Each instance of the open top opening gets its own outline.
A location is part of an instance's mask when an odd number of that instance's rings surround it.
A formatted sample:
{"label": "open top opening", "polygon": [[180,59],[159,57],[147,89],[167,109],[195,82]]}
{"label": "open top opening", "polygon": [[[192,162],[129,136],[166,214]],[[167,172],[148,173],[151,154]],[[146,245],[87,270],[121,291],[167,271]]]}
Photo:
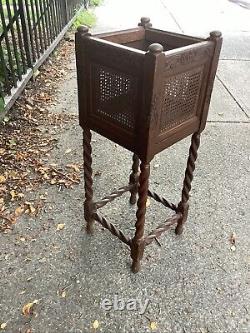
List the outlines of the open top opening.
{"label": "open top opening", "polygon": [[171,32],[166,32],[161,30],[150,28],[145,29],[141,27],[137,28],[104,34],[97,35],[96,37],[115,43],[146,52],[149,46],[153,43],[160,43],[163,47],[165,51],[171,50],[182,47],[198,43],[205,40],[204,39],[198,38],[193,37]]}

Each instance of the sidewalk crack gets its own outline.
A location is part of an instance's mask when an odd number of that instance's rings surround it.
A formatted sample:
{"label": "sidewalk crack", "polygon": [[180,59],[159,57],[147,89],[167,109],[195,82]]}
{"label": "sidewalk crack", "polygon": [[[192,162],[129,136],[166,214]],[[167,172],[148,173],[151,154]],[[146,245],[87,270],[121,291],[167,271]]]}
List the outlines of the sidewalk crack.
{"label": "sidewalk crack", "polygon": [[217,73],[216,77],[221,84],[222,84],[225,89],[233,99],[238,106],[248,119],[249,119],[249,117],[247,113],[242,106],[234,96],[226,85],[218,75]]}
{"label": "sidewalk crack", "polygon": [[181,32],[184,34],[184,31],[178,22],[174,15],[170,10],[166,4],[163,0],[160,0],[160,1],[163,6],[168,12],[171,17]]}

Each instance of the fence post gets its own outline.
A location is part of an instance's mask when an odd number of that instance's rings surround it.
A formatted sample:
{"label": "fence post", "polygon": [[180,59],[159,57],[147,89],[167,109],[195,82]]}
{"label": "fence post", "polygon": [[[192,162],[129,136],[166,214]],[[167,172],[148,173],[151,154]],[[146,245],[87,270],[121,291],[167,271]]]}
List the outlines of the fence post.
{"label": "fence post", "polygon": [[27,64],[29,68],[32,68],[32,63],[31,52],[29,36],[28,31],[28,27],[25,13],[26,14],[24,5],[23,0],[18,0],[19,10],[20,15],[21,23],[23,34],[24,46],[27,60]]}
{"label": "fence post", "polygon": [[63,0],[63,7],[64,13],[65,25],[68,23],[69,19],[68,4],[67,0]]}

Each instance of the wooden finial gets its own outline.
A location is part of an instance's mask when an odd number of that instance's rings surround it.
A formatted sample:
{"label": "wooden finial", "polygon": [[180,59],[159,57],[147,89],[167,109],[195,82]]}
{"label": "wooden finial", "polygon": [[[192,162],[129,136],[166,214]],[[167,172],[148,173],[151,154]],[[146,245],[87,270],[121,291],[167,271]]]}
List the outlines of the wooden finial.
{"label": "wooden finial", "polygon": [[150,45],[148,49],[149,51],[150,52],[155,54],[163,52],[164,49],[162,45],[158,43],[154,43]]}
{"label": "wooden finial", "polygon": [[220,31],[214,31],[210,32],[210,39],[213,39],[211,40],[219,38],[223,35],[222,34]]}
{"label": "wooden finial", "polygon": [[77,28],[77,32],[82,35],[83,35],[89,34],[89,28],[86,26],[82,25]]}
{"label": "wooden finial", "polygon": [[148,27],[152,27],[152,24],[150,22],[150,18],[148,17],[142,17],[140,23],[137,25],[142,26],[145,28]]}

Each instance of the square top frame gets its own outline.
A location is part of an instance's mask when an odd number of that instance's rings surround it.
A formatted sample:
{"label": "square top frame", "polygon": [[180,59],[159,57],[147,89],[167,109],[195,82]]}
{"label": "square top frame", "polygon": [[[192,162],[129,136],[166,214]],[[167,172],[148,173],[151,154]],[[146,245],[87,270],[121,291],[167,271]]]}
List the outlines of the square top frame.
{"label": "square top frame", "polygon": [[194,133],[199,133],[205,128],[214,80],[217,68],[222,41],[221,33],[217,31],[211,32],[209,37],[205,39],[160,30],[152,28],[149,18],[143,17],[137,28],[100,34],[93,36],[89,33],[88,28],[80,26],[76,34],[76,49],[79,101],[79,117],[81,127],[91,129],[134,153],[145,163],[149,163],[156,154],[175,143]]}

